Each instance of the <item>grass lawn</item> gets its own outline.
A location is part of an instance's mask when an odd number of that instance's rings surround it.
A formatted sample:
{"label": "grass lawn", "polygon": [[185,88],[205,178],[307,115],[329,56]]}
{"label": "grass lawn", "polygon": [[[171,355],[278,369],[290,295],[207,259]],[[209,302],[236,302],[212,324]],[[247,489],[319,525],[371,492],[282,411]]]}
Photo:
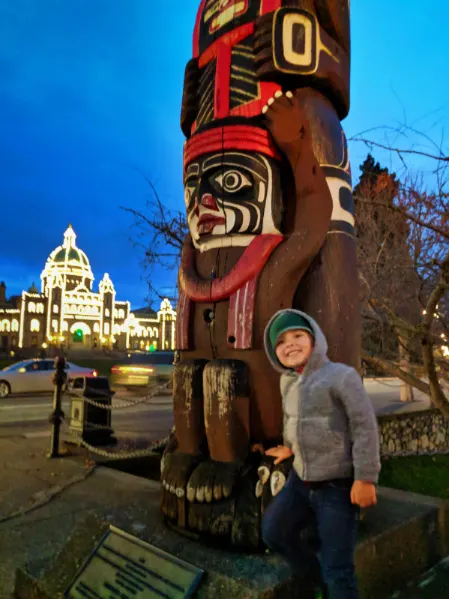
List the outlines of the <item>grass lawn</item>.
{"label": "grass lawn", "polygon": [[393,488],[422,494],[449,500],[449,455],[438,455],[436,456],[420,456],[391,458],[382,462],[382,469],[379,482],[380,485]]}

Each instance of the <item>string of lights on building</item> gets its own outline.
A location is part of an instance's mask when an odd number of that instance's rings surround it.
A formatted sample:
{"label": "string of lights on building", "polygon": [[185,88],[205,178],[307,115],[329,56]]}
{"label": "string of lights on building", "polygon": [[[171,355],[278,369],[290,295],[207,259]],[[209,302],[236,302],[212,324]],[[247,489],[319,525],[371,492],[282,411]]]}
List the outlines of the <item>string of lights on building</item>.
{"label": "string of lights on building", "polygon": [[175,345],[175,334],[176,314],[168,299],[163,299],[157,312],[147,309],[131,311],[130,301],[117,301],[115,288],[109,274],[105,273],[99,284],[97,292],[93,291],[94,276],[87,256],[76,244],[76,234],[70,224],[64,235],[63,244],[55,249],[48,258],[41,276],[41,292],[33,284],[29,290],[7,300],[5,282],[0,283],[0,350],[6,351],[18,348],[48,347],[52,346],[65,347],[106,348],[152,350],[173,350]]}

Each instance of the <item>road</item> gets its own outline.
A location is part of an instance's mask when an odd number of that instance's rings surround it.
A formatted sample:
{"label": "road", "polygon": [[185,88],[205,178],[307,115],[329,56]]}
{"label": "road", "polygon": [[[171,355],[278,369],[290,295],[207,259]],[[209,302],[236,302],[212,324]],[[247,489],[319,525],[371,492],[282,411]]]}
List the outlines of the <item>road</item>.
{"label": "road", "polygon": [[[50,426],[48,422],[48,418],[52,410],[52,395],[30,394],[19,396],[11,396],[0,402],[0,437],[11,436],[19,434],[27,436],[37,436],[49,434]],[[165,436],[173,425],[172,400],[170,396],[153,397],[149,403],[113,410],[112,415],[112,426],[117,436],[140,436],[152,439]],[[63,410],[68,418],[70,414],[70,398],[65,397],[63,401]],[[128,393],[123,394],[118,393],[119,397],[123,396],[127,401],[141,399]],[[113,406],[120,406],[124,403],[114,397]]]}
{"label": "road", "polygon": [[[0,401],[0,436],[12,436],[16,434],[22,434],[34,436],[43,435],[49,432],[48,418],[52,408],[52,395],[43,395],[31,394],[23,396],[11,396],[4,400]],[[112,413],[112,426],[117,436],[138,435],[149,438],[163,437],[173,425],[172,404],[171,395],[152,398],[149,403],[133,406],[123,409],[115,409]],[[427,409],[429,405],[428,397],[419,392],[415,392],[415,401],[410,403],[402,403],[399,399],[399,393],[400,383],[398,379],[365,379],[365,387],[372,400],[375,410],[379,414],[397,413]],[[135,400],[140,398],[126,391],[119,391],[112,402],[114,406],[124,405],[116,398],[121,397],[128,400]],[[67,396],[63,402],[63,409],[68,417],[70,413],[70,400]]]}

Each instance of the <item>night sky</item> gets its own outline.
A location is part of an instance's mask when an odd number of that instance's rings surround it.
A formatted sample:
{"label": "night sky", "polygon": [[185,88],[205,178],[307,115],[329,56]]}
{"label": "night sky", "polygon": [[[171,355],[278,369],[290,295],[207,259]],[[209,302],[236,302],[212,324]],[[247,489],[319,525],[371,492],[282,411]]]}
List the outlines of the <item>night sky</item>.
{"label": "night sky", "polygon": [[[143,306],[147,292],[140,264],[142,253],[132,245],[132,218],[120,209],[120,205],[144,210],[149,191],[141,173],[152,180],[167,206],[183,208],[182,171],[182,135],[178,126],[184,68],[191,55],[191,38],[198,0],[177,0],[173,2],[150,0],[0,0],[0,280],[5,280],[9,294],[19,293],[38,280],[48,254],[58,245],[69,222],[78,234],[78,245],[87,253],[98,284],[104,272],[109,272],[117,290],[117,299],[130,299],[134,307]],[[449,3],[438,0],[398,2],[357,0],[352,2],[352,112],[344,124],[348,137],[377,126],[407,123],[439,140],[449,125],[449,93],[447,32]],[[162,291],[175,283],[175,273],[156,272],[153,283]],[[354,176],[367,151],[363,145],[351,144]],[[383,141],[383,132],[374,132],[369,135]],[[387,156],[377,153],[376,158],[387,161]]]}

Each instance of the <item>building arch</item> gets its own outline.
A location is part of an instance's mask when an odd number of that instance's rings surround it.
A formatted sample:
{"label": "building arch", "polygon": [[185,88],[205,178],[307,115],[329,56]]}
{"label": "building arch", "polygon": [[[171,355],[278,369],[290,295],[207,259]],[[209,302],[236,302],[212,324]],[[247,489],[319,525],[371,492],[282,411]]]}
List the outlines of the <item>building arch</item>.
{"label": "building arch", "polygon": [[32,319],[30,323],[30,328],[31,332],[39,332],[40,330],[40,325],[39,320],[35,319]]}
{"label": "building arch", "polygon": [[91,331],[90,327],[86,323],[80,322],[76,322],[71,326],[70,331],[71,334],[75,333],[78,329],[82,331],[84,335],[91,335]]}

